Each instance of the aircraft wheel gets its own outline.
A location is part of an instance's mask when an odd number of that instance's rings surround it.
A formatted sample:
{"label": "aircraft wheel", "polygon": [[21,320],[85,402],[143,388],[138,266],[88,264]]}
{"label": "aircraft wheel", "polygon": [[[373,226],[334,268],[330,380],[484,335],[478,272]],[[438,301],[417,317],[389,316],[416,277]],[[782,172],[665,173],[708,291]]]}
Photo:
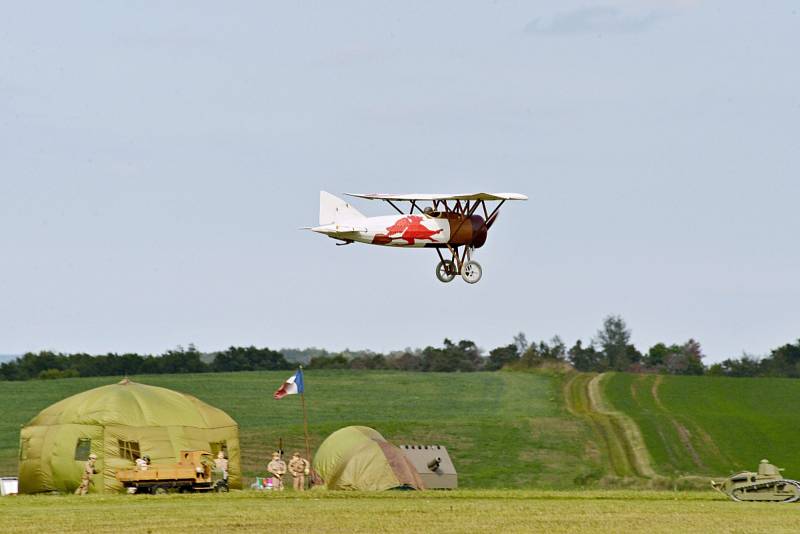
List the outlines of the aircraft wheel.
{"label": "aircraft wheel", "polygon": [[482,275],[482,269],[479,263],[475,261],[469,260],[463,267],[461,275],[464,281],[471,284],[477,283],[481,279]]}
{"label": "aircraft wheel", "polygon": [[453,262],[449,260],[445,260],[438,263],[436,269],[436,275],[439,280],[444,283],[451,282],[455,277],[457,273],[455,266]]}

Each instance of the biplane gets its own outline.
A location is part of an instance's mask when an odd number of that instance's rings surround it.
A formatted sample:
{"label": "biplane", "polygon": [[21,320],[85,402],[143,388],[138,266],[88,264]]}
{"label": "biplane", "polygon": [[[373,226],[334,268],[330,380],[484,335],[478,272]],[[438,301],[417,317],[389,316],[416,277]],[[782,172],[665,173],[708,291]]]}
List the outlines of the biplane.
{"label": "biplane", "polygon": [[[467,283],[474,284],[482,278],[482,266],[473,259],[474,251],[485,244],[488,232],[497,219],[499,210],[507,200],[528,200],[525,195],[514,193],[432,194],[346,194],[353,197],[383,201],[395,209],[400,215],[366,217],[347,202],[327,192],[320,191],[319,226],[306,228],[339,241],[338,245],[347,245],[356,242],[385,246],[423,248],[434,248],[440,259],[435,271],[437,278],[444,283],[450,282],[459,274]],[[486,205],[496,201],[498,205]],[[405,211],[398,206],[407,207]]]}

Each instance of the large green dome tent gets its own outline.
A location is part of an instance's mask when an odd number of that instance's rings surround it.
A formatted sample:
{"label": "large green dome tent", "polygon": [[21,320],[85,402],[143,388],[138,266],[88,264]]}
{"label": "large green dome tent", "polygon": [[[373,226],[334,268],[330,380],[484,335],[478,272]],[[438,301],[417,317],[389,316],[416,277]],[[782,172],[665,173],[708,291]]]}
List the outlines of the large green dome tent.
{"label": "large green dome tent", "polygon": [[326,488],[333,489],[371,491],[378,491],[396,488],[424,489],[423,483],[412,465],[401,450],[387,441],[377,430],[363,426],[349,426],[336,431],[326,438],[314,456],[313,467],[323,480]]}
{"label": "large green dome tent", "polygon": [[64,399],[43,410],[22,429],[20,437],[20,460],[19,487],[21,494],[53,491],[72,492],[79,485],[84,464],[91,452],[98,456],[95,468],[97,472],[90,486],[90,492],[121,492],[122,487],[115,477],[116,470],[131,468],[136,458],[148,455],[154,463],[176,463],[181,450],[208,450],[214,454],[223,449],[229,458],[229,480],[231,487],[241,487],[240,453],[237,423],[223,411],[207,404],[192,396],[167,389],[133,382],[126,379],[118,383],[89,390]]}

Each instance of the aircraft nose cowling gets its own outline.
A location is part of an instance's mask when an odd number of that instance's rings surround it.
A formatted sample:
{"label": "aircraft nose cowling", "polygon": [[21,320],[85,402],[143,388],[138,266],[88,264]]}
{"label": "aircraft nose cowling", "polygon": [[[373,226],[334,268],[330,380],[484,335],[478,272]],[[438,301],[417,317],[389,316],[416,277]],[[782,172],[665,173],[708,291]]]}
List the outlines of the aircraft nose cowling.
{"label": "aircraft nose cowling", "polygon": [[449,221],[451,231],[449,244],[455,246],[462,246],[466,245],[478,248],[482,246],[486,241],[488,229],[483,218],[479,215],[472,215],[468,219],[461,216],[453,215]]}
{"label": "aircraft nose cowling", "polygon": [[475,248],[479,248],[484,245],[488,236],[488,230],[484,220],[480,215],[471,215],[470,220],[472,228],[472,244]]}

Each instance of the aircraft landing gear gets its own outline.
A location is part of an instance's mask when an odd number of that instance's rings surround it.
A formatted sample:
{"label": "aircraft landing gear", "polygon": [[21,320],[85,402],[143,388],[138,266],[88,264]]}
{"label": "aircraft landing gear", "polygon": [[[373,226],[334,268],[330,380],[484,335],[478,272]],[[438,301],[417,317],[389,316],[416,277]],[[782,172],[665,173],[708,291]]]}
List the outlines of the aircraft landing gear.
{"label": "aircraft landing gear", "polygon": [[442,260],[437,264],[436,271],[436,275],[439,280],[444,283],[449,283],[456,277],[457,273],[455,265],[451,260]]}
{"label": "aircraft landing gear", "polygon": [[472,284],[478,283],[482,276],[482,268],[479,263],[471,259],[472,247],[466,247],[462,255],[459,255],[458,249],[448,245],[448,248],[452,254],[452,260],[445,260],[439,248],[436,249],[441,261],[436,265],[436,275],[439,280],[444,283],[450,283],[459,273],[465,282]]}
{"label": "aircraft landing gear", "polygon": [[470,259],[466,264],[463,265],[461,275],[464,281],[471,284],[477,283],[481,279],[482,275],[482,269],[479,263]]}

